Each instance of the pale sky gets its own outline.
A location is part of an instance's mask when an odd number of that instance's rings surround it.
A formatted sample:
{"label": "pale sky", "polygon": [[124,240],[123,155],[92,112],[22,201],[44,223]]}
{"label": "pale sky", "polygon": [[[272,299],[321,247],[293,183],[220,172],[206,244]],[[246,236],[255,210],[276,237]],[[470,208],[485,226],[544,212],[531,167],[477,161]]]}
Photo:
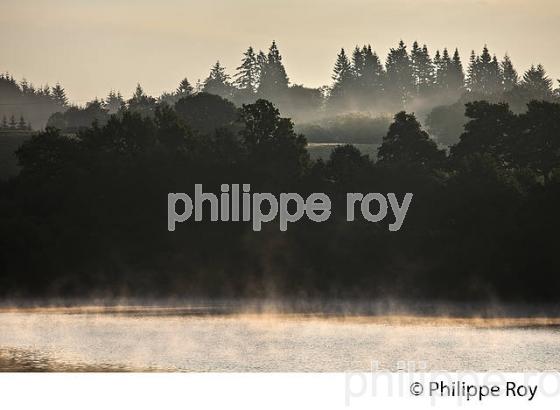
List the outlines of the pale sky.
{"label": "pale sky", "polygon": [[465,66],[472,48],[479,52],[485,43],[500,58],[507,52],[520,73],[534,63],[542,63],[552,78],[560,78],[560,55],[558,44],[560,29],[560,1],[554,0],[207,0],[0,0],[0,71],[9,71],[19,80],[24,77],[35,85],[60,83],[66,88],[70,101],[81,104],[95,97],[105,97],[110,89],[119,90],[128,98],[139,81],[152,96],[175,89],[179,81],[186,76],[194,84],[198,78],[204,79],[213,63],[219,59],[232,75],[248,45],[266,50],[273,39],[277,41],[291,82],[311,86],[329,85],[333,63],[340,47],[351,49],[357,44],[370,43],[384,61],[387,51],[402,39],[409,45],[415,40],[427,44],[432,55],[438,47],[459,48]]}

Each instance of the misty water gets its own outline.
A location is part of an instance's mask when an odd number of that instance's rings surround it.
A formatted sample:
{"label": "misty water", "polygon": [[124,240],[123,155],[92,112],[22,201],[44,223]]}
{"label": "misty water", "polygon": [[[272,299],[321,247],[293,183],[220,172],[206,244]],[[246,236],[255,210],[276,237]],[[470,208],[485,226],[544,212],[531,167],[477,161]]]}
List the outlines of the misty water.
{"label": "misty water", "polygon": [[281,372],[370,371],[373,365],[379,370],[512,371],[545,371],[560,369],[560,329],[555,319],[502,319],[490,320],[474,319],[424,318],[408,316],[321,316],[305,314],[219,312],[215,314],[201,314],[195,310],[143,308],[114,311],[78,309],[55,309],[3,310],[0,314],[0,370],[95,371],[170,371]]}

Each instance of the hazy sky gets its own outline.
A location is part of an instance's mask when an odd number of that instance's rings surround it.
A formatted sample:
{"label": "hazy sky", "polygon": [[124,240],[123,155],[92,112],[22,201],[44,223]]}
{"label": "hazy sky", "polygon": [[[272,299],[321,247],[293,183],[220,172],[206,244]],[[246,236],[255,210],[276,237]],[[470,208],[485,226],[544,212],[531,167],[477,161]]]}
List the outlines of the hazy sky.
{"label": "hazy sky", "polygon": [[558,45],[560,30],[560,1],[554,0],[191,0],[0,0],[0,71],[9,71],[18,79],[25,77],[36,85],[62,83],[73,102],[82,103],[97,96],[104,97],[110,89],[120,90],[127,98],[139,81],[149,94],[158,95],[163,91],[173,89],[186,75],[193,84],[206,76],[211,66],[218,58],[232,74],[238,65],[243,51],[250,45],[265,50],[273,39],[277,40],[291,82],[311,86],[328,85],[337,51],[342,47],[350,49],[357,44],[370,43],[384,61],[387,50],[402,39],[409,45],[415,40],[427,44],[432,55],[437,47],[459,48],[463,62],[467,63],[471,48],[479,51],[485,43],[500,57],[507,51],[520,72],[540,61],[554,79],[560,77],[560,56]]}

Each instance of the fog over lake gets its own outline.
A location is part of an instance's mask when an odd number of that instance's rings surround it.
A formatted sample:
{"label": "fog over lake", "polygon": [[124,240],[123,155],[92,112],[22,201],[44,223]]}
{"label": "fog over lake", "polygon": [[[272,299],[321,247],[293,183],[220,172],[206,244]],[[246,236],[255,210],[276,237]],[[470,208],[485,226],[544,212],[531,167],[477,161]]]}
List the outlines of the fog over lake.
{"label": "fog over lake", "polygon": [[496,318],[492,319],[406,316],[328,315],[281,313],[243,313],[223,310],[213,315],[204,310],[172,308],[127,308],[112,310],[91,308],[87,309],[52,309],[4,310],[0,315],[0,370],[141,371],[301,372],[352,371],[386,370],[447,371],[547,371],[560,368],[560,330],[557,319],[538,318]]}

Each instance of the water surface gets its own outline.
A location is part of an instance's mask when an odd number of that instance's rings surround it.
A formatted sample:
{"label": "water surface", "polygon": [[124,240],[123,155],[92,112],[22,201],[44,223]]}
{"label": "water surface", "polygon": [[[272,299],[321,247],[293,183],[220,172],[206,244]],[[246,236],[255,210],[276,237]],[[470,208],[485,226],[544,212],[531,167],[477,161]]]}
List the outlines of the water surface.
{"label": "water surface", "polygon": [[117,310],[97,309],[49,309],[9,310],[0,312],[0,369],[6,371],[22,370],[41,371],[129,371],[314,372],[370,371],[374,361],[381,370],[401,370],[407,368],[430,371],[544,371],[560,369],[560,330],[557,320],[536,318],[492,319],[423,318],[404,316],[368,316],[336,317],[299,314],[223,314],[197,314],[196,309],[121,308]]}

